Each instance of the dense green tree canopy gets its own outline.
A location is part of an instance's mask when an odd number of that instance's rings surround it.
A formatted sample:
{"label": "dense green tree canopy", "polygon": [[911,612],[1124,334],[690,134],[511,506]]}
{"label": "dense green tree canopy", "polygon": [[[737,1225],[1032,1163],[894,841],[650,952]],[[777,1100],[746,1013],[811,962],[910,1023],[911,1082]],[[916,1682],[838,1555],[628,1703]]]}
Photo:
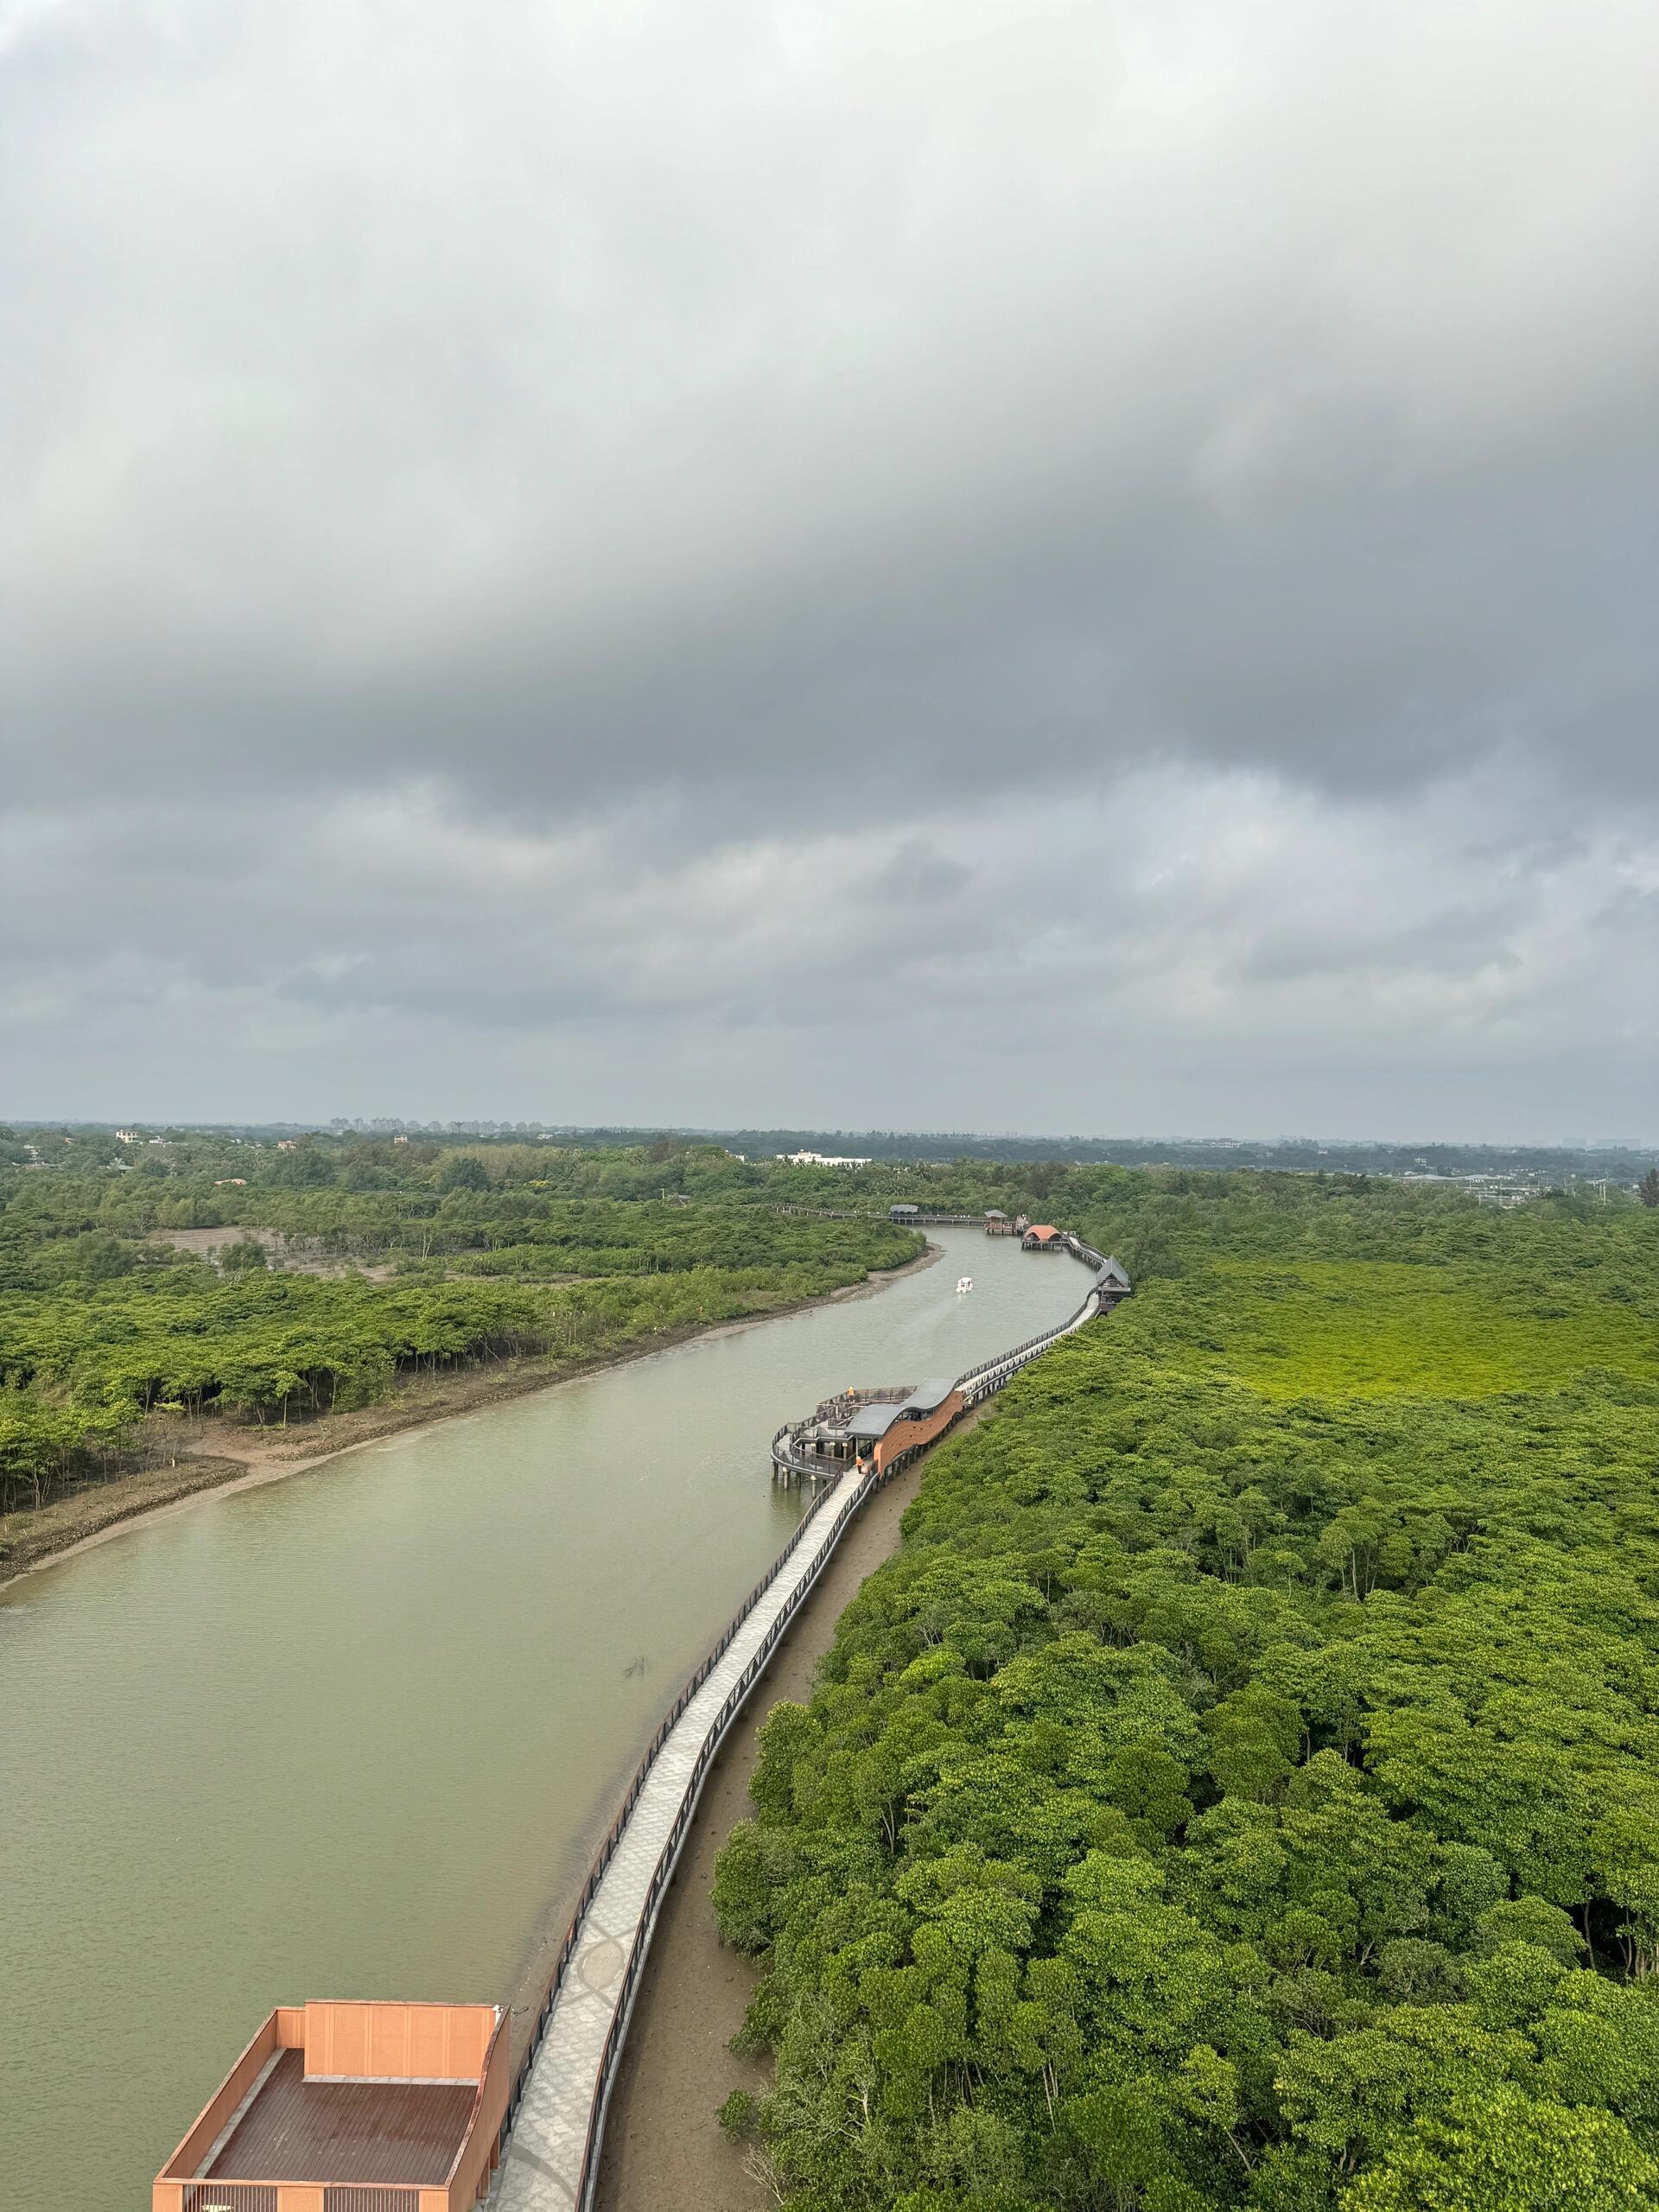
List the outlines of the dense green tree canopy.
{"label": "dense green tree canopy", "polygon": [[722,1926],[765,1967],[746,2036],[775,2056],[776,2085],[753,2117],[790,2212],[1537,2212],[1659,2203],[1659,1221],[1647,1210],[1547,1202],[1509,1216],[1340,1180],[1242,1178],[1220,1189],[1109,1180],[1073,1218],[1101,1244],[1153,1259],[1134,1300],[1027,1370],[988,1421],[931,1460],[900,1552],[849,1609],[810,1705],[779,1705],[764,1727],[753,1819],[733,1835],[716,1876]]}

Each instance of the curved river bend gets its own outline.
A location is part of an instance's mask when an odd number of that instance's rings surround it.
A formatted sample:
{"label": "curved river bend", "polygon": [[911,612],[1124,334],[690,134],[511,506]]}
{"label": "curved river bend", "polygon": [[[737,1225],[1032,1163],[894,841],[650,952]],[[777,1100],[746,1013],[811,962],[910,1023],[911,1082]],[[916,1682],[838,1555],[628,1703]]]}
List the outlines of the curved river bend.
{"label": "curved river bend", "polygon": [[270,2004],[325,1996],[505,1999],[546,1927],[562,1928],[596,1840],[664,1708],[790,1535],[804,1500],[768,1479],[774,1430],[836,1388],[954,1375],[1073,1311],[1080,1291],[1077,1267],[969,1230],[942,1229],[943,1260],[866,1296],[698,1340],[637,1363],[357,1450],[315,1471],[196,1505],[28,1579],[0,1599],[0,2176],[19,2208],[137,2212],[156,2168]]}

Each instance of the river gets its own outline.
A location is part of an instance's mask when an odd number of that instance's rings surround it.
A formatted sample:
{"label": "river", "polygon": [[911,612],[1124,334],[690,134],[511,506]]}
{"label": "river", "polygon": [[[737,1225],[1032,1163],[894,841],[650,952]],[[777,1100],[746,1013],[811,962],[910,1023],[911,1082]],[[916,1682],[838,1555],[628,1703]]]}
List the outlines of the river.
{"label": "river", "polygon": [[280,1483],[206,1500],[31,1576],[0,1598],[0,2196],[21,2212],[140,2212],[153,2175],[270,2006],[319,1996],[505,1999],[550,1922],[562,1925],[620,1789],[674,1694],[786,1540],[804,1499],[769,1482],[767,1446],[776,1427],[836,1388],[953,1374],[1074,1310],[1089,1286],[1082,1268],[966,1230],[938,1230],[944,1259],[867,1295],[703,1338],[638,1362],[363,1447]]}

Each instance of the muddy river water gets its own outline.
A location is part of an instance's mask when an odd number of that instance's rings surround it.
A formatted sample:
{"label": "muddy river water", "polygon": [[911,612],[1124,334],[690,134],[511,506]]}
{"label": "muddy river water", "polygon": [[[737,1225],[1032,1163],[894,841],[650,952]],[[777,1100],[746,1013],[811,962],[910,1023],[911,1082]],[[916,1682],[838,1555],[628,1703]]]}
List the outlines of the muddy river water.
{"label": "muddy river water", "polygon": [[789,1535],[803,1500],[769,1482],[767,1446],[775,1427],[837,1387],[952,1375],[1075,1309],[1089,1284],[1081,1268],[964,1230],[938,1230],[944,1257],[868,1294],[699,1340],[625,1366],[369,1446],[280,1483],[204,1501],[28,1578],[0,1598],[0,2195],[20,2212],[141,2212],[153,2174],[270,2006],[315,1996],[505,1999],[549,1921],[562,1923],[621,1787],[673,1694]]}

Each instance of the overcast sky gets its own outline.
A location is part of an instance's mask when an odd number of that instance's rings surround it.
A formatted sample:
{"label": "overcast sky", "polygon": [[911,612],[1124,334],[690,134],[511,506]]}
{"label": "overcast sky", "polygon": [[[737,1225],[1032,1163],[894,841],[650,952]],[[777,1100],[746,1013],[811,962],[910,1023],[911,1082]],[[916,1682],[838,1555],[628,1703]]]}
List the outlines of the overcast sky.
{"label": "overcast sky", "polygon": [[1659,9],[1643,0],[0,0],[0,1114],[199,1118],[375,1116],[1533,1139],[1659,1132]]}

